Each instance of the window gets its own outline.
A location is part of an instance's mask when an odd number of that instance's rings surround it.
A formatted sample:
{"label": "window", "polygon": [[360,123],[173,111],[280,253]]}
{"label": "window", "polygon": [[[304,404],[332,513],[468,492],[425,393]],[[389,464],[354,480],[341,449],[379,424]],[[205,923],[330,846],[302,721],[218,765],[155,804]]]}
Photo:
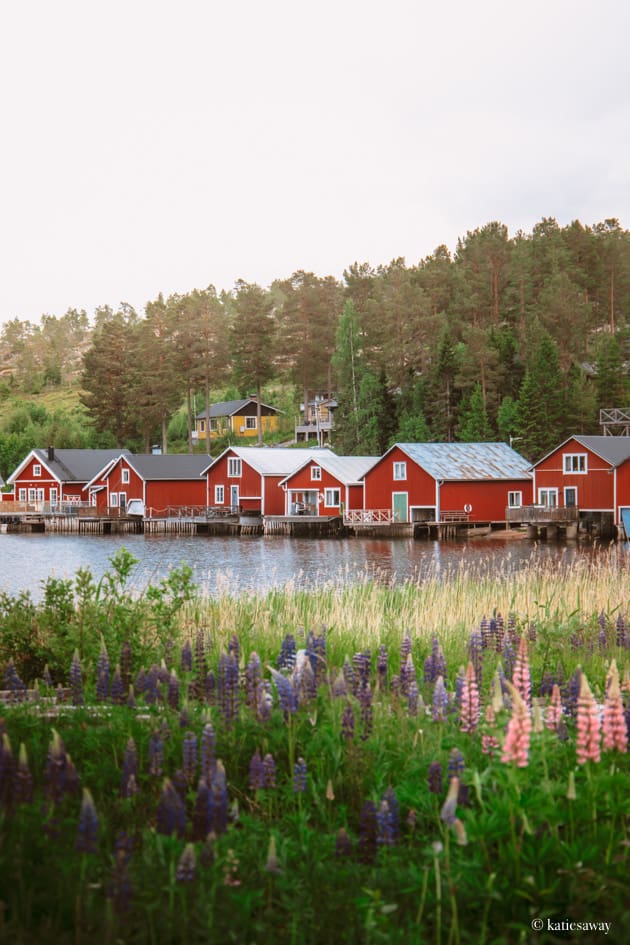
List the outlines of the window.
{"label": "window", "polygon": [[225,501],[225,493],[223,485],[215,485],[214,490],[214,499],[215,505],[223,505]]}
{"label": "window", "polygon": [[204,421],[203,419],[198,421],[199,425],[199,432],[201,433],[205,433],[205,419]]}
{"label": "window", "polygon": [[538,493],[539,505],[551,508],[556,508],[558,504],[558,492],[557,488],[541,488]]}
{"label": "window", "polygon": [[21,502],[26,502],[27,500],[27,492],[26,488],[19,488],[18,493],[18,500]]}
{"label": "window", "polygon": [[110,506],[113,507],[117,507],[118,505],[118,494],[116,493],[111,493],[110,496]]}
{"label": "window", "polygon": [[577,508],[577,488],[573,486],[570,487],[565,487],[564,492],[564,504],[566,508]]}
{"label": "window", "polygon": [[229,457],[228,460],[228,476],[233,478],[237,477],[241,477],[241,458]]}
{"label": "window", "polygon": [[121,480],[123,484],[128,484],[130,480],[130,476],[129,469],[127,468],[122,468],[122,475]]}
{"label": "window", "polygon": [[587,454],[565,454],[563,458],[564,462],[563,465],[564,473],[573,474],[587,474]]}
{"label": "window", "polygon": [[28,501],[30,502],[34,502],[36,501],[37,493],[35,488],[29,488],[28,491]]}
{"label": "window", "polygon": [[257,428],[257,416],[247,416],[245,419],[245,424],[246,428],[251,430]]}
{"label": "window", "polygon": [[325,491],[325,503],[324,503],[326,507],[339,507],[340,503],[340,489],[327,488]]}
{"label": "window", "polygon": [[311,466],[311,480],[321,480],[322,476],[322,471],[320,466]]}
{"label": "window", "polygon": [[393,476],[394,480],[406,480],[407,476],[406,462],[394,462],[393,467]]}
{"label": "window", "polygon": [[518,491],[508,491],[508,508],[520,508],[522,505],[522,492]]}
{"label": "window", "polygon": [[49,499],[51,508],[56,507],[58,500],[58,492],[57,488],[51,488],[50,490]]}
{"label": "window", "polygon": [[42,468],[40,464],[34,464],[33,469],[33,476],[36,477],[41,477],[41,468]]}
{"label": "window", "polygon": [[210,420],[210,431],[212,432],[216,432],[219,430],[219,426],[218,419],[215,418]]}

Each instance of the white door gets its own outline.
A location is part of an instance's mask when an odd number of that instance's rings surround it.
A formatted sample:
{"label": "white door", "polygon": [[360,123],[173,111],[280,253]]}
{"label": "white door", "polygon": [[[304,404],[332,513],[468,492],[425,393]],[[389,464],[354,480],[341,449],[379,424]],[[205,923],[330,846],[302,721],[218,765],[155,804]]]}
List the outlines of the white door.
{"label": "white door", "polygon": [[239,487],[234,485],[230,486],[230,504],[233,509],[238,509],[239,505]]}

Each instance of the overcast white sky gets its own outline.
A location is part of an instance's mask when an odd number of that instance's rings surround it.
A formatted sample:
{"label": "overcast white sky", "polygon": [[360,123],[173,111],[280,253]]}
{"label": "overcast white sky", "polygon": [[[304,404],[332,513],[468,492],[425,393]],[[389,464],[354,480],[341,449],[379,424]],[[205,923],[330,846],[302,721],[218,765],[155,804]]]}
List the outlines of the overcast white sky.
{"label": "overcast white sky", "polygon": [[0,153],[0,322],[14,317],[38,321],[41,315],[129,302],[141,313],[150,298],[209,285],[228,290],[239,277],[265,286],[300,269],[337,277],[355,260],[382,265],[401,255],[412,265],[444,243],[453,251],[459,236],[494,219],[527,232],[544,216],[591,224],[612,216],[630,228],[630,7],[625,0],[532,0],[518,4],[505,0],[430,2],[423,0],[321,0],[307,5],[297,0],[204,0],[107,0],[35,0],[4,5],[0,38],[1,138]]}

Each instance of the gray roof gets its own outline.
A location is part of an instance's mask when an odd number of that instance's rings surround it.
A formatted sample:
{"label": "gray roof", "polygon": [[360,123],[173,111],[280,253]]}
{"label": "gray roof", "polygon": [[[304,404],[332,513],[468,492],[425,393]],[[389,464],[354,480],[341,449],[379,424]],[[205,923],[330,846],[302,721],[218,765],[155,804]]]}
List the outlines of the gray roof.
{"label": "gray roof", "polygon": [[471,481],[496,480],[531,479],[530,465],[527,460],[503,442],[495,443],[400,443],[394,444],[435,479],[448,481],[457,480]]}
{"label": "gray roof", "polygon": [[277,447],[246,447],[229,447],[214,460],[206,464],[205,470],[209,469],[219,461],[226,453],[230,452],[241,459],[262,475],[288,476],[304,464],[307,459],[335,455],[326,449],[309,450],[298,448],[294,449]]}
{"label": "gray roof", "polygon": [[577,435],[571,438],[610,463],[613,466],[618,466],[630,458],[630,436],[618,436],[596,435],[587,436]]}
{"label": "gray roof", "polygon": [[[258,401],[254,398],[244,398],[246,399],[235,400],[224,402],[211,403],[210,408],[210,418],[216,418],[230,416],[237,414],[247,406],[251,404],[257,406]],[[278,409],[261,402],[261,407],[274,412],[279,413]],[[195,419],[206,419],[206,409],[196,415]]]}
{"label": "gray roof", "polygon": [[207,454],[135,454],[127,457],[127,462],[138,474],[144,481],[165,480],[198,479],[208,465],[211,457]]}
{"label": "gray roof", "polygon": [[339,456],[324,451],[320,451],[314,455],[309,456],[289,475],[294,475],[298,470],[306,466],[311,462],[322,467],[340,482],[346,485],[359,482],[368,470],[379,461],[379,456]]}
{"label": "gray roof", "polygon": [[[49,451],[45,449],[35,449],[31,452],[60,482],[87,482],[110,462],[118,458],[121,454],[130,455],[129,451],[124,451],[119,448],[113,449],[60,449],[54,448],[53,459],[49,459]],[[26,459],[13,474],[11,478],[19,472],[26,461]]]}

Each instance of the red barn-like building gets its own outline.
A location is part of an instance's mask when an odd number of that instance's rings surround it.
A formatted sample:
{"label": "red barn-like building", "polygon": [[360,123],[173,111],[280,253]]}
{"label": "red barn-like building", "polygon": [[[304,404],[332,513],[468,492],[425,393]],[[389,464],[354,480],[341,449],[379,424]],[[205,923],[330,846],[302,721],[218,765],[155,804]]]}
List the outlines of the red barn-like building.
{"label": "red barn-like building", "polygon": [[577,510],[580,524],[585,527],[591,522],[601,525],[605,531],[607,525],[620,527],[627,521],[626,534],[630,534],[630,436],[578,435],[569,438],[533,465],[533,500],[537,505]]}
{"label": "red barn-like building", "polygon": [[33,449],[10,476],[7,483],[14,485],[14,497],[17,502],[26,503],[38,511],[46,511],[58,509],[69,505],[76,506],[87,500],[83,488],[97,473],[108,468],[121,454],[121,449],[58,449],[51,447],[47,449]]}
{"label": "red barn-like building", "polygon": [[[230,507],[240,511],[268,515],[285,515],[285,494],[279,483],[304,463],[305,456],[312,455],[314,451],[295,449],[267,447],[228,447],[222,454],[206,466],[205,472],[207,479],[207,505],[218,507]],[[334,455],[329,450],[317,450],[317,456]]]}
{"label": "red barn-like building", "polygon": [[532,481],[528,461],[504,443],[398,443],[391,447],[365,474],[365,510],[391,510],[395,522],[438,522],[455,513],[462,513],[471,522],[505,522],[507,507],[519,507],[532,501]]}
{"label": "red barn-like building", "polygon": [[318,451],[315,456],[309,456],[297,470],[280,482],[280,486],[285,490],[285,515],[300,513],[316,516],[336,516],[347,510],[362,510],[364,506],[364,494],[365,484],[363,478],[368,469],[378,461],[378,457],[354,457],[338,456]]}
{"label": "red barn-like building", "polygon": [[209,461],[209,455],[191,454],[126,454],[118,456],[116,460],[98,472],[85,488],[92,504],[103,510],[119,509],[121,514],[127,511],[151,517],[165,517],[173,508],[206,506],[206,483],[203,472]]}

